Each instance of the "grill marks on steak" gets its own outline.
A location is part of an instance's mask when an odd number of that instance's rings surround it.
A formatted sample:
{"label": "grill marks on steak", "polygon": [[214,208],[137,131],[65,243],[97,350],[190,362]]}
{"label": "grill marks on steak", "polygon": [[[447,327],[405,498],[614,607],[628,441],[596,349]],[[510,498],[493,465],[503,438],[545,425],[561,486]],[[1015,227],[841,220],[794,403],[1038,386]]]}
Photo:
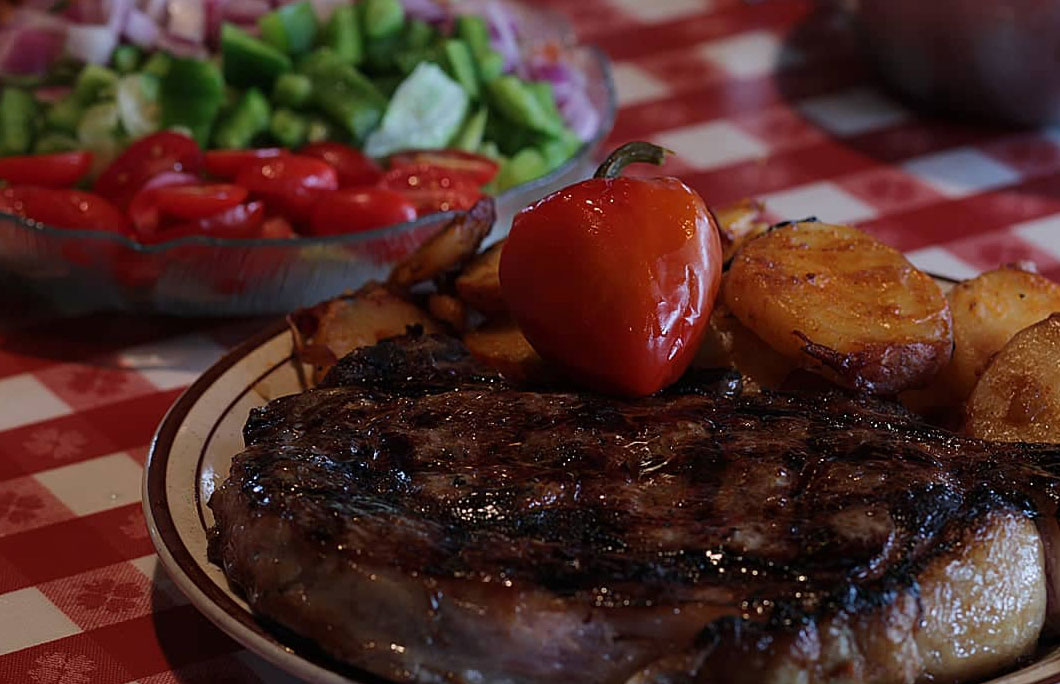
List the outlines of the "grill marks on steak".
{"label": "grill marks on steak", "polygon": [[[415,680],[543,681],[564,676],[590,681],[659,681],[678,674],[713,682],[708,662],[727,663],[725,653],[762,654],[790,642],[783,665],[818,673],[805,681],[829,681],[820,652],[831,642],[817,634],[817,657],[805,654],[806,628],[833,625],[837,616],[876,616],[876,627],[892,623],[898,654],[912,652],[920,585],[939,561],[957,557],[967,545],[1014,527],[1012,553],[1040,554],[1037,536],[1018,526],[1025,517],[1055,513],[1057,449],[1025,445],[990,445],[924,426],[888,403],[842,395],[766,394],[741,398],[737,379],[726,373],[693,374],[661,396],[628,402],[572,392],[515,390],[469,358],[459,341],[415,334],[355,352],[338,363],[319,388],[254,409],[244,431],[247,447],[210,503],[217,518],[212,554],[259,612],[317,641],[331,654],[390,677]],[[767,658],[757,670],[740,664],[718,681],[763,681],[780,667]],[[879,681],[905,681],[924,673],[928,657],[920,654]],[[845,662],[864,661],[869,647],[862,644]],[[1030,606],[1024,632],[1038,619]]]}

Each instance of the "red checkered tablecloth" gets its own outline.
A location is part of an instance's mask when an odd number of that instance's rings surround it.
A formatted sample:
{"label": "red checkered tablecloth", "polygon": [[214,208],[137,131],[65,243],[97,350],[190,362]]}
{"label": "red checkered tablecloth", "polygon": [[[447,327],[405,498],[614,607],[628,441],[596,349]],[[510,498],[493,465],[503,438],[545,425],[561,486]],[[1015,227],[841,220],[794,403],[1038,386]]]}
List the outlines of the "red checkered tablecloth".
{"label": "red checkered tablecloth", "polygon": [[[775,219],[815,216],[832,222],[853,222],[908,253],[915,264],[959,278],[1008,261],[1033,260],[1045,274],[1060,279],[1060,134],[1054,131],[1010,133],[918,117],[873,86],[840,23],[807,0],[552,0],[548,4],[570,15],[585,41],[600,44],[613,58],[621,108],[610,146],[634,139],[651,139],[679,152],[670,168],[716,205],[755,195]],[[140,509],[140,478],[149,439],[165,411],[195,376],[259,323],[228,323],[99,315],[86,318],[29,320],[27,307],[0,296],[0,636],[0,681],[48,684],[288,681],[287,677],[223,636],[192,608],[158,569]]]}

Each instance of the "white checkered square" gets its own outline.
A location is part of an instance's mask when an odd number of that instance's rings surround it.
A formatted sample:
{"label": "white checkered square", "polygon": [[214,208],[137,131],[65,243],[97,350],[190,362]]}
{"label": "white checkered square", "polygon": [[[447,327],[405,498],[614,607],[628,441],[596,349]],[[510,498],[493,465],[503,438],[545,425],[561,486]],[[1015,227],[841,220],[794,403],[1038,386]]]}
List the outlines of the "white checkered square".
{"label": "white checkered square", "polygon": [[33,477],[78,516],[83,516],[140,501],[142,467],[126,453],[117,453],[37,473]]}
{"label": "white checkered square", "polygon": [[645,70],[630,62],[621,62],[615,64],[612,71],[616,87],[619,106],[627,106],[661,98],[667,95],[669,90],[666,84]]}
{"label": "white checkered square", "polygon": [[914,266],[928,273],[947,277],[957,280],[963,280],[972,278],[979,274],[979,270],[942,247],[936,246],[931,246],[906,253],[905,255]]}
{"label": "white checkered square", "polygon": [[837,135],[849,136],[887,127],[901,122],[909,117],[908,111],[876,91],[868,88],[857,88],[807,99],[800,102],[797,107],[807,118],[823,128]]}
{"label": "white checkered square", "polygon": [[705,170],[765,156],[769,150],[767,145],[730,123],[723,121],[713,121],[670,130],[657,134],[654,138],[657,143],[678,153],[681,161],[701,170]]}
{"label": "white checkered square", "polygon": [[641,23],[659,23],[706,12],[713,8],[714,0],[610,0],[619,10],[633,17]]}
{"label": "white checkered square", "polygon": [[830,182],[818,182],[797,187],[767,195],[761,198],[770,214],[781,220],[797,220],[812,216],[824,222],[839,224],[851,223],[872,218],[876,215],[876,210]]}
{"label": "white checkered square", "polygon": [[781,67],[796,63],[800,60],[795,53],[785,51],[782,40],[778,35],[768,31],[753,31],[705,43],[699,49],[700,54],[706,59],[722,68],[731,75],[738,78],[751,78],[765,76],[773,73]]}
{"label": "white checkered square", "polygon": [[1020,175],[1013,169],[972,148],[962,147],[924,156],[907,161],[901,165],[905,172],[914,176],[946,197],[960,198],[1020,181]]}
{"label": "white checkered square", "polygon": [[81,629],[71,620],[37,588],[29,587],[0,596],[0,655],[9,653],[79,633]]}
{"label": "white checkered square", "polygon": [[225,350],[219,344],[205,336],[196,334],[173,338],[124,350],[119,356],[119,362],[123,367],[138,369],[141,375],[159,389],[171,389],[189,385],[221,356]]}
{"label": "white checkered square", "polygon": [[1011,226],[1012,232],[1028,242],[1043,250],[1060,258],[1060,213]]}
{"label": "white checkered square", "polygon": [[70,407],[35,377],[27,373],[0,379],[0,405],[4,406],[0,414],[0,431],[9,429],[53,418],[71,413]]}

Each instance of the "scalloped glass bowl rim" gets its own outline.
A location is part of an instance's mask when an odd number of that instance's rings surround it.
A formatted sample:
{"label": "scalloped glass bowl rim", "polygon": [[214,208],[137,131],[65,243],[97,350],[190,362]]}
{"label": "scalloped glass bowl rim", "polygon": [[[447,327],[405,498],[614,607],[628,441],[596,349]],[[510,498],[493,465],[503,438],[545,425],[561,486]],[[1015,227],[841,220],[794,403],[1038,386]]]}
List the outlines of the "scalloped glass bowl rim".
{"label": "scalloped glass bowl rim", "polygon": [[[122,235],[97,230],[57,228],[15,215],[0,211],[0,220],[9,222],[25,230],[64,240],[83,240],[115,243],[136,252],[147,253],[160,253],[186,245],[208,246],[230,248],[271,247],[309,247],[317,245],[355,244],[414,230],[419,227],[447,221],[463,212],[457,211],[441,212],[424,216],[411,221],[353,234],[326,236],[302,236],[291,238],[262,238],[242,239],[189,236],[154,244],[143,244]],[[575,50],[585,50],[594,58],[602,72],[607,93],[607,109],[603,113],[594,136],[582,144],[577,153],[548,174],[508,189],[493,198],[499,203],[507,197],[532,191],[536,188],[546,187],[584,161],[584,157],[596,149],[611,131],[617,111],[617,101],[610,60],[599,47],[590,44],[577,46]]]}

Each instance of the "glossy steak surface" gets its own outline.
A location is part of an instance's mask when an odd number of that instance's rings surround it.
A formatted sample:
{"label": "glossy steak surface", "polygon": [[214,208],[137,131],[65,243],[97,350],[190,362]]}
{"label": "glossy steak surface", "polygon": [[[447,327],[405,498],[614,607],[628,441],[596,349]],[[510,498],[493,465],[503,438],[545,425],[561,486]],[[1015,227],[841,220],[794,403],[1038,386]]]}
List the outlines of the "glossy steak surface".
{"label": "glossy steak surface", "polygon": [[741,393],[739,377],[722,371],[692,373],[662,395],[630,402],[570,391],[511,388],[450,338],[412,335],[356,351],[341,361],[318,388],[254,409],[244,432],[247,447],[210,503],[217,520],[210,552],[260,615],[318,643],[331,656],[391,679],[414,681],[781,682],[968,680],[1004,668],[1034,647],[1048,613],[1060,449],[1045,446],[988,444],[926,426],[889,403],[840,394]]}

